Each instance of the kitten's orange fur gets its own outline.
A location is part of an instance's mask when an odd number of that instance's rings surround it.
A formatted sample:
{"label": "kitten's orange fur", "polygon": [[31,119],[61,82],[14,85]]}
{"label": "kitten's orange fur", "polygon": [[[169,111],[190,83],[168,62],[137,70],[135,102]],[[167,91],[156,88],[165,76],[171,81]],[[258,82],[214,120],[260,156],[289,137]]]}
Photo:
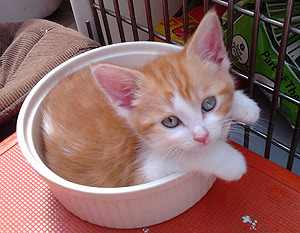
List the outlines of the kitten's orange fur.
{"label": "kitten's orange fur", "polygon": [[[217,16],[211,11],[200,25],[194,36],[182,51],[157,57],[143,67],[132,69],[102,64],[95,64],[77,71],[63,79],[50,91],[43,103],[43,135],[46,153],[46,164],[58,175],[73,182],[90,186],[107,187],[129,186],[146,182],[179,170],[183,171],[198,170],[214,174],[224,179],[231,180],[239,179],[246,170],[246,166],[242,155],[224,142],[224,130],[228,125],[222,125],[232,119],[231,112],[241,120],[251,123],[257,120],[259,112],[257,105],[242,93],[235,94],[233,80],[229,72],[229,63],[222,39],[222,33]],[[180,96],[177,104],[183,100],[187,110],[191,112],[191,122],[182,122],[178,131],[162,127],[163,120],[176,114],[176,95]],[[173,162],[166,165],[163,157],[172,156],[168,153],[176,147],[182,155],[184,151],[183,159],[192,159],[184,165],[181,159],[178,163],[173,170]],[[216,97],[217,105],[210,113],[201,109],[202,103],[209,97]],[[202,131],[209,133],[207,139],[209,146],[195,139],[195,134],[201,135]],[[247,112],[240,114],[239,109],[242,105],[249,106],[255,113],[251,115]],[[221,126],[208,132],[207,121]],[[210,145],[215,141],[220,145],[217,149]],[[240,103],[238,96],[243,96],[244,103]],[[206,148],[213,148],[211,156]],[[179,140],[186,140],[178,147]],[[115,76],[118,76],[119,83],[114,81]],[[118,108],[123,108],[124,112],[119,112]],[[202,147],[206,153],[201,154]],[[150,161],[148,156],[154,156]],[[212,27],[211,31],[206,27]],[[112,89],[110,85],[116,85]],[[226,153],[223,157],[224,148]]]}
{"label": "kitten's orange fur", "polygon": [[[44,103],[45,111],[52,109],[49,113],[54,122],[60,122],[60,125],[55,124],[53,129],[54,133],[50,136],[44,133],[44,137],[45,147],[49,156],[46,157],[46,163],[55,173],[68,180],[81,184],[92,186],[110,187],[115,186],[127,186],[142,182],[136,179],[136,165],[133,163],[138,144],[137,139],[132,131],[120,116],[117,115],[110,105],[105,95],[100,92],[94,80],[88,67],[72,74],[62,80],[48,95]],[[64,89],[65,84],[69,87]],[[88,91],[82,91],[83,88]]]}
{"label": "kitten's orange fur", "polygon": [[[121,186],[126,186],[143,183],[143,178],[136,174],[139,164],[133,163],[139,144],[134,132],[114,110],[111,106],[105,94],[100,92],[89,69],[85,68],[74,73],[63,79],[48,95],[44,105],[51,109],[51,119],[60,123],[62,127],[56,127],[54,136],[50,137],[44,133],[44,139],[47,152],[52,156],[47,158],[47,164],[55,173],[68,180],[81,184],[104,187]],[[226,70],[221,70],[216,73],[209,68],[203,67],[195,60],[186,56],[184,49],[182,52],[166,55],[152,61],[143,68],[137,69],[148,77],[141,80],[140,99],[143,104],[134,109],[133,123],[140,134],[146,137],[149,134],[155,135],[161,133],[154,125],[162,121],[168,114],[164,109],[164,105],[171,105],[172,94],[177,91],[192,104],[196,104],[194,100],[199,90],[207,95],[201,98],[217,94],[222,95],[224,105],[219,108],[220,114],[227,114],[230,109],[234,89],[232,79]],[[183,75],[192,79],[182,79]],[[69,146],[66,140],[73,141]],[[69,85],[68,89],[64,89],[65,84]],[[138,118],[143,115],[143,122]],[[83,92],[83,88],[88,91]],[[215,75],[211,76],[212,71]]]}
{"label": "kitten's orange fur", "polygon": [[[174,93],[178,92],[191,106],[200,104],[200,99],[204,100],[207,97],[216,95],[221,96],[223,105],[218,108],[219,114],[226,115],[230,110],[232,98],[234,90],[233,80],[226,69],[222,69],[216,72],[215,67],[210,67],[200,63],[197,58],[190,57],[186,55],[186,49],[181,52],[179,52],[160,57],[147,64],[146,66],[139,70],[147,77],[141,80],[139,101],[144,103],[133,110],[138,113],[133,114],[137,119],[133,118],[133,120],[135,127],[141,135],[146,135],[150,133],[161,133],[157,130],[152,132],[153,128],[152,126],[162,121],[169,113],[165,111],[165,106],[170,106],[173,104],[169,101],[174,97]],[[140,116],[144,115],[144,121],[141,125]],[[202,96],[199,96],[199,93],[206,93]],[[153,106],[150,111],[148,111],[149,106]],[[145,112],[149,112],[147,115],[142,114]]]}

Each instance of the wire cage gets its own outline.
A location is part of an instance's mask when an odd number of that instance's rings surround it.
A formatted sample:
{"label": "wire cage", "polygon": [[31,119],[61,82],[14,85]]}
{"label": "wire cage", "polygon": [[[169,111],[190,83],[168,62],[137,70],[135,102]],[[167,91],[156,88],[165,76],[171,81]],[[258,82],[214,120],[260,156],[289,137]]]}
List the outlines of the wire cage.
{"label": "wire cage", "polygon": [[[183,24],[183,33],[182,38],[184,42],[188,39],[191,33],[189,26],[189,10],[194,6],[201,5],[205,13],[212,7],[221,6],[227,10],[226,22],[222,21],[224,26],[226,46],[230,58],[233,59],[233,34],[235,30],[236,13],[240,16],[249,16],[252,20],[252,25],[244,25],[251,34],[251,41],[249,47],[249,61],[248,72],[244,72],[232,65],[231,71],[234,76],[246,83],[245,92],[251,97],[258,101],[263,111],[262,118],[257,125],[251,126],[239,124],[242,134],[230,135],[230,139],[269,159],[300,175],[300,146],[298,142],[300,126],[300,88],[296,89],[295,83],[290,83],[291,89],[287,92],[282,91],[281,84],[284,78],[283,71],[290,51],[294,52],[294,58],[300,57],[300,40],[296,40],[291,47],[290,39],[296,36],[300,36],[300,22],[299,17],[292,17],[293,11],[300,6],[292,0],[283,1],[253,0],[251,3],[252,9],[241,4],[248,1],[222,0],[148,0],[141,1],[125,0],[119,1],[91,0],[87,1],[71,0],[74,15],[79,31],[96,40],[103,46],[118,42],[145,40],[153,41],[157,40],[180,45],[177,41],[172,40],[170,22],[173,17],[179,17]],[[273,63],[275,67],[275,73],[274,82],[264,82],[256,78],[257,55],[259,56],[257,48],[262,39],[259,35],[262,26],[268,27],[277,32],[276,36],[279,44],[276,50],[277,58]],[[294,122],[291,126],[286,118],[282,119],[282,114],[278,111],[281,101],[285,101],[293,106],[294,115]],[[268,2],[275,2],[276,11],[281,11],[282,19],[275,18],[268,12],[262,10]],[[164,33],[160,33],[154,28],[158,20],[163,20],[164,28]],[[136,14],[143,15],[143,19],[138,18]],[[295,68],[299,71],[300,61]],[[299,76],[296,75],[295,80],[299,82]],[[262,91],[266,95],[261,95]]]}

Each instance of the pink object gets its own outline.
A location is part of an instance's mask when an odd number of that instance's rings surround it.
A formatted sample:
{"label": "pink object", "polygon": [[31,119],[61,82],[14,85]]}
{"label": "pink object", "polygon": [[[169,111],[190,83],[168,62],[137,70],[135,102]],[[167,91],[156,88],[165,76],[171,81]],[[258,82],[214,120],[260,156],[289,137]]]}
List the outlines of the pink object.
{"label": "pink object", "polygon": [[208,133],[207,133],[202,137],[194,137],[193,139],[196,141],[201,143],[205,145],[207,141],[208,137]]}

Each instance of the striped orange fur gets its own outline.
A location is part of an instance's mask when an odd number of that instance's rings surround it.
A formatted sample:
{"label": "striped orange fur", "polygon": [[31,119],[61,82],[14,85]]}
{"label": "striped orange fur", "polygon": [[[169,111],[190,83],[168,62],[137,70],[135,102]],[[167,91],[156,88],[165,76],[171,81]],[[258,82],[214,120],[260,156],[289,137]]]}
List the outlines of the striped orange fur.
{"label": "striped orange fur", "polygon": [[[43,135],[47,165],[60,176],[68,180],[85,185],[103,187],[114,187],[134,185],[153,180],[177,171],[195,170],[194,165],[198,163],[205,171],[216,175],[228,180],[238,179],[245,171],[245,163],[240,154],[231,151],[230,146],[225,145],[224,141],[227,133],[228,122],[232,117],[232,106],[239,107],[240,103],[234,104],[234,83],[229,71],[229,63],[222,39],[222,31],[215,13],[210,11],[202,21],[198,29],[182,51],[159,56],[141,68],[127,68],[106,64],[95,64],[75,72],[60,81],[49,93],[43,103]],[[212,162],[208,165],[189,160],[201,158],[202,150],[207,154],[216,142],[227,148],[228,153],[234,155],[236,170],[228,168],[231,173],[227,175],[226,171],[218,170]],[[204,111],[203,103],[211,97],[215,97],[216,104],[210,111]],[[179,119],[176,126],[167,127],[163,123],[165,119],[170,120]],[[256,121],[254,114],[251,121]],[[229,158],[228,167],[232,166]],[[211,170],[205,170],[211,165]]]}

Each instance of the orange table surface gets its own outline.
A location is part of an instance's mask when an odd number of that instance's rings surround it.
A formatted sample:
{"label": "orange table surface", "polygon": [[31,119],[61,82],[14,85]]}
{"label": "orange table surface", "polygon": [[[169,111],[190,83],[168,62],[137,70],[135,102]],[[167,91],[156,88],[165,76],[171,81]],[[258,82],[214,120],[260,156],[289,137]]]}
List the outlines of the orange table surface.
{"label": "orange table surface", "polygon": [[29,165],[20,151],[16,136],[15,134],[0,143],[0,232],[100,232],[149,233],[160,232],[167,233],[204,232],[208,233],[219,232],[233,233],[252,232],[300,232],[300,177],[238,145],[233,143],[234,147],[241,151],[246,158],[248,166],[247,174],[241,180],[234,182],[225,182],[218,179],[206,196],[186,212],[166,222],[156,225],[138,229],[126,230],[109,229],[91,224],[80,219],[69,212],[57,201],[49,188],[35,171]]}

